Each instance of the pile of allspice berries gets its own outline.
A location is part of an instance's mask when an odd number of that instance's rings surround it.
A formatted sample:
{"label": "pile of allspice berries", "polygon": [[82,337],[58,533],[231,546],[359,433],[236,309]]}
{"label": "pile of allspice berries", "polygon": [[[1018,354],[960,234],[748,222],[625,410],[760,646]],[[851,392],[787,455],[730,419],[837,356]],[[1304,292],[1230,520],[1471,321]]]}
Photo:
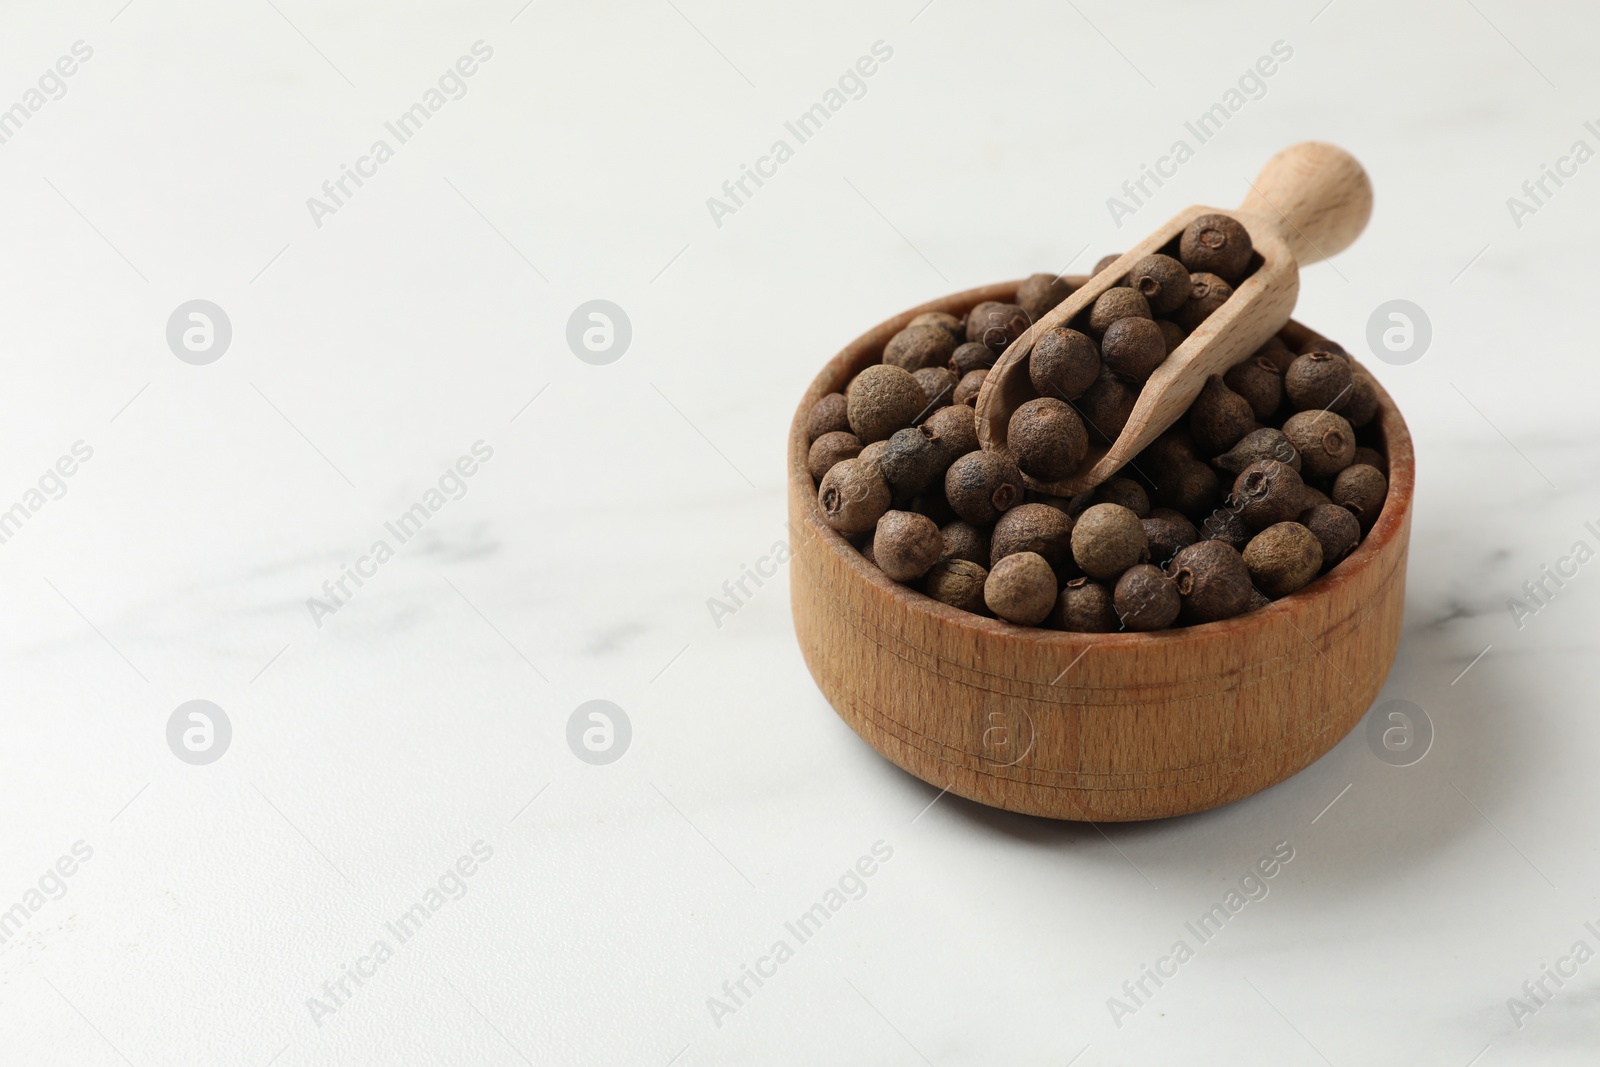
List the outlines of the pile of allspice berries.
{"label": "pile of allspice berries", "polygon": [[1057,498],[1026,487],[1023,476],[1054,482],[1080,469],[1091,442],[1108,444],[1119,435],[1148,376],[1259,266],[1246,229],[1226,214],[1200,216],[1161,253],[1142,258],[1082,314],[1037,338],[1027,368],[1038,397],[1018,406],[1008,423],[1007,455],[979,449],[973,408],[988,369],[1013,341],[1073,291],[1064,278],[1038,273],[1020,285],[1014,303],[980,302],[962,319],[939,311],[918,315],[885,344],[881,358],[809,411],[809,466],[823,519],[888,576],[952,607],[1025,625],[1081,632],[1152,631],[1231,618],[1299,590],[1347,557],[1378,518],[1387,495],[1387,462],[1375,422],[1379,406],[1375,384],[1338,343],[1317,337],[1293,351],[1276,336],[1244,362],[1208,381],[1183,418],[1106,483],[1074,498]]}

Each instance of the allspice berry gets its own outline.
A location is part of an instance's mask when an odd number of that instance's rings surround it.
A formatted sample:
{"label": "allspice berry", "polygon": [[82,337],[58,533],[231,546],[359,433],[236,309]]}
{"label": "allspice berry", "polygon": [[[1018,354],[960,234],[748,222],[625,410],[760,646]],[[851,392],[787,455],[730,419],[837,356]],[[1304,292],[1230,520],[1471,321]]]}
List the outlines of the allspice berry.
{"label": "allspice berry", "polygon": [[1092,339],[1079,331],[1063,326],[1056,326],[1043,334],[1037,341],[1028,356],[1029,376],[1039,395],[1076,401],[1100,376],[1102,363],[1099,350]]}
{"label": "allspice berry", "polygon": [[994,302],[984,302],[973,308],[966,321],[966,336],[968,340],[985,344],[997,357],[1032,324],[1027,312],[1017,305]]}
{"label": "allspice berry", "polygon": [[1120,624],[1115,608],[1112,591],[1104,585],[1084,576],[1065,582],[1049,619],[1052,628],[1072,632],[1106,633],[1118,631]]}
{"label": "allspice berry", "polygon": [[1233,500],[1235,508],[1247,526],[1258,531],[1274,524],[1294,519],[1302,509],[1303,482],[1299,474],[1286,464],[1269,459],[1255,462],[1243,470],[1233,482]]}
{"label": "allspice berry", "polygon": [[937,484],[912,499],[909,510],[926,516],[942,528],[948,524],[959,520],[943,495],[942,484]]}
{"label": "allspice berry", "polygon": [[859,455],[863,447],[861,442],[853,435],[846,432],[832,431],[819,436],[813,443],[808,455],[808,468],[813,479],[819,482],[831,467],[836,463],[846,459],[852,459]]}
{"label": "allspice berry", "polygon": [[1359,429],[1371,423],[1376,416],[1379,408],[1379,400],[1374,380],[1363,370],[1353,370],[1352,387],[1345,404],[1339,410],[1353,428]]}
{"label": "allspice berry", "polygon": [[951,506],[961,518],[978,525],[991,525],[1008,509],[1022,501],[1024,489],[1020,473],[1012,460],[996,453],[980,450],[966,454],[953,462],[945,476],[945,495]]}
{"label": "allspice berry", "polygon": [[1320,410],[1297,413],[1286,420],[1282,428],[1286,437],[1301,456],[1301,473],[1312,480],[1330,478],[1351,464],[1355,449],[1354,432],[1347,421],[1338,414]]}
{"label": "allspice berry", "polygon": [[1249,572],[1239,552],[1224,541],[1208,538],[1178,551],[1165,569],[1175,583],[1182,602],[1181,616],[1197,623],[1217,621],[1238,615],[1247,609],[1251,601],[1252,588]]}
{"label": "allspice berry", "polygon": [[1118,320],[1131,317],[1147,319],[1153,318],[1147,301],[1137,290],[1124,286],[1109,288],[1095,300],[1089,311],[1088,324],[1091,332],[1098,336],[1103,335],[1108,328]]}
{"label": "allspice berry", "polygon": [[1265,427],[1251,432],[1234,445],[1230,450],[1212,461],[1216,467],[1235,476],[1252,464],[1264,459],[1273,459],[1288,465],[1298,472],[1301,468],[1301,461],[1298,453],[1281,430]]}
{"label": "allspice berry", "polygon": [[1166,344],[1161,329],[1152,319],[1129,317],[1115,321],[1105,330],[1101,343],[1101,357],[1107,369],[1115,376],[1131,383],[1142,384],[1166,358]]}
{"label": "allspice berry", "polygon": [[986,369],[977,369],[969,372],[960,379],[952,395],[952,402],[959,405],[975,406],[979,394],[988,373]]}
{"label": "allspice berry", "polygon": [[946,465],[979,447],[976,432],[975,410],[971,407],[963,404],[952,404],[936,409],[924,420],[919,428],[922,433],[936,443],[947,457]]}
{"label": "allspice berry", "polygon": [[936,563],[929,571],[924,580],[923,588],[926,595],[947,605],[975,614],[986,614],[984,591],[988,570],[981,565],[962,558],[951,558]]}
{"label": "allspice berry", "polygon": [[940,528],[943,543],[942,556],[946,558],[967,560],[980,565],[986,569],[991,560],[991,538],[987,529],[959,519]]}
{"label": "allspice berry", "polygon": [[1048,481],[1064,478],[1076,471],[1086,455],[1088,444],[1087,433],[1080,418],[1069,404],[1053,397],[1040,397],[1021,404],[1013,413],[1008,423],[1007,444],[1019,468],[1030,476]]}
{"label": "allspice berry", "polygon": [[1233,508],[1222,508],[1213,512],[1202,521],[1199,528],[1202,540],[1218,540],[1241,552],[1255,533]]}
{"label": "allspice berry", "polygon": [[900,367],[882,364],[865,367],[850,383],[846,396],[850,429],[864,444],[886,439],[897,430],[910,425],[927,404],[922,389],[910,372]]}
{"label": "allspice berry", "polygon": [[1330,496],[1333,503],[1350,511],[1358,520],[1363,531],[1369,530],[1379,516],[1385,501],[1388,487],[1385,475],[1376,468],[1365,464],[1353,464],[1338,473],[1334,481]]}
{"label": "allspice berry", "polygon": [[946,365],[938,367],[926,367],[913,372],[913,376],[922,388],[927,407],[950,403],[958,380]]}
{"label": "allspice berry", "polygon": [[1219,494],[1220,485],[1217,473],[1205,464],[1194,460],[1184,460],[1171,463],[1158,474],[1153,499],[1158,506],[1174,509],[1187,515],[1202,515],[1214,505]]}
{"label": "allspice berry", "polygon": [[894,581],[909,582],[923,576],[941,558],[943,545],[939,529],[933,521],[925,516],[911,512],[890,510],[877,521],[873,542],[873,557],[880,570]]}
{"label": "allspice berry", "polygon": [[1287,521],[1274,524],[1261,531],[1249,542],[1242,555],[1252,581],[1266,595],[1275,599],[1296,591],[1316,577],[1322,566],[1321,542],[1308,528],[1296,522]]}
{"label": "allspice berry", "polygon": [[1017,291],[1016,302],[1028,315],[1032,321],[1037,321],[1072,294],[1073,287],[1063,276],[1041,273],[1032,275],[1022,282]]}
{"label": "allspice berry", "polygon": [[1351,367],[1347,360],[1331,353],[1316,351],[1297,357],[1284,375],[1284,390],[1295,411],[1319,410],[1340,411],[1348,401],[1353,382]]}
{"label": "allspice berry", "polygon": [[1278,337],[1274,335],[1255,352],[1253,357],[1269,359],[1280,373],[1286,371],[1297,354],[1292,350]]}
{"label": "allspice berry", "polygon": [[1142,485],[1133,479],[1125,477],[1115,477],[1098,485],[1091,494],[1088,504],[1113,503],[1122,505],[1135,513],[1141,519],[1149,515],[1151,508],[1150,498]]}
{"label": "allspice berry", "polygon": [[948,330],[936,325],[927,324],[906,327],[890,338],[883,351],[883,362],[912,372],[928,367],[937,367],[946,364],[957,346],[955,338]]}
{"label": "allspice berry", "polygon": [[1103,373],[1079,398],[1076,405],[1091,439],[1097,442],[1109,444],[1121,433],[1128,420],[1137,401],[1137,391],[1109,374]]}
{"label": "allspice berry", "polygon": [[1216,311],[1232,296],[1233,287],[1215,273],[1192,273],[1190,281],[1190,300],[1172,314],[1173,320],[1186,330],[1192,332],[1208,317]]}
{"label": "allspice berry", "polygon": [[1316,537],[1320,546],[1323,570],[1331,569],[1358,545],[1361,535],[1359,521],[1347,509],[1331,504],[1318,504],[1307,509],[1300,514],[1298,521]]}
{"label": "allspice berry", "polygon": [[924,433],[920,427],[907,427],[897,431],[889,438],[887,446],[877,463],[879,470],[888,482],[896,500],[907,500],[941,481],[950,464],[953,460],[937,442]]}
{"label": "allspice berry", "polygon": [[1072,556],[1071,538],[1074,522],[1064,512],[1043,503],[1024,503],[1009,509],[997,521],[992,532],[990,562],[991,566],[1008,556],[1023,552],[1036,553],[1045,559],[1060,581],[1081,575]]}
{"label": "allspice berry", "polygon": [[1386,455],[1377,449],[1365,446],[1360,446],[1355,449],[1352,459],[1352,464],[1364,464],[1375,467],[1382,473],[1388,474],[1388,464]]}
{"label": "allspice berry", "polygon": [[1114,607],[1123,627],[1128,631],[1145,632],[1165,629],[1175,621],[1180,612],[1181,600],[1176,583],[1157,567],[1149,564],[1138,564],[1125,571],[1115,584],[1113,595]]}
{"label": "allspice berry", "polygon": [[936,311],[922,313],[916,316],[910,321],[909,326],[933,325],[938,326],[946,330],[959,345],[965,338],[965,329],[963,320],[949,313]]}
{"label": "allspice berry", "polygon": [[1091,272],[1091,276],[1099,274],[1121,258],[1122,253],[1112,253],[1103,256],[1096,262]]}
{"label": "allspice berry", "polygon": [[1164,315],[1175,311],[1187,301],[1190,295],[1189,268],[1174,258],[1159,253],[1143,257],[1134,264],[1127,277],[1127,285],[1136,290],[1145,298],[1152,314]]}
{"label": "allspice berry", "polygon": [[1263,356],[1254,356],[1244,362],[1233,367],[1224,376],[1224,382],[1248,402],[1257,420],[1265,421],[1273,416],[1283,401],[1283,375],[1271,358]]}
{"label": "allspice berry", "polygon": [[1246,400],[1227,386],[1220,375],[1211,375],[1189,409],[1188,425],[1197,446],[1209,456],[1225,453],[1256,427],[1254,412]]}
{"label": "allspice berry", "polygon": [[847,404],[845,396],[841,393],[832,393],[823,397],[813,405],[807,419],[808,439],[813,442],[824,434],[837,431],[849,432],[850,428],[847,413]]}
{"label": "allspice berry", "polygon": [[867,443],[857,458],[876,469],[879,462],[887,449],[888,439]]}
{"label": "allspice berry", "polygon": [[984,598],[989,609],[1002,619],[1024,625],[1037,625],[1048,617],[1057,600],[1057,584],[1055,576],[1047,561],[1037,553],[1025,552],[1008,556],[993,565],[985,581]]}
{"label": "allspice berry", "polygon": [[842,533],[863,533],[873,529],[878,520],[891,506],[891,492],[888,484],[875,465],[859,457],[838,462],[823,477],[819,490],[819,503],[825,520],[831,528]]}
{"label": "allspice berry", "polygon": [[1071,536],[1073,557],[1085,574],[1103,581],[1112,581],[1130,567],[1146,558],[1148,545],[1143,527],[1138,516],[1128,508],[1115,504],[1097,504],[1085,510],[1074,525]]}
{"label": "allspice berry", "polygon": [[1188,336],[1188,331],[1175,322],[1168,319],[1156,319],[1156,323],[1162,332],[1166,348],[1169,355],[1179,347]]}
{"label": "allspice berry", "polygon": [[1159,565],[1167,563],[1178,550],[1199,541],[1199,534],[1195,526],[1182,514],[1170,508],[1158,508],[1141,520],[1148,544],[1149,560]]}
{"label": "allspice berry", "polygon": [[1237,284],[1244,276],[1251,261],[1253,246],[1249,233],[1238,221],[1224,214],[1213,213],[1200,216],[1192,221],[1182,234],[1179,245],[1179,258],[1190,271],[1215,274],[1231,284]]}
{"label": "allspice berry", "polygon": [[976,342],[965,342],[957,347],[950,357],[948,367],[957,377],[958,381],[973,370],[979,370],[991,368],[998,357],[987,346]]}

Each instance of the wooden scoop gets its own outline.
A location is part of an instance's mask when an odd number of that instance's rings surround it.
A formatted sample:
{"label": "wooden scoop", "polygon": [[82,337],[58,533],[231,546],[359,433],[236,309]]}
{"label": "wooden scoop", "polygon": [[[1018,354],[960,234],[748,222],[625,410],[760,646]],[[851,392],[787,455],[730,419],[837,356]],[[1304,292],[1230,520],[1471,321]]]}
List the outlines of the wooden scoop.
{"label": "wooden scoop", "polygon": [[[1225,212],[1246,227],[1259,260],[1254,272],[1237,286],[1232,296],[1173,351],[1144,384],[1127,424],[1109,448],[1092,446],[1081,469],[1068,478],[1048,483],[1023,475],[1027,487],[1060,496],[1087,492],[1114,475],[1184,414],[1210,376],[1220,374],[1249,357],[1287,324],[1298,294],[1298,265],[1317,262],[1347,247],[1361,233],[1372,211],[1371,181],[1357,160],[1335,145],[1308,141],[1284,149],[1265,164],[1239,210]],[[1184,210],[1091,279],[1011,344],[987,375],[976,405],[977,435],[983,449],[1006,453],[1009,419],[1018,406],[1038,395],[1029,377],[1028,357],[1036,340],[1057,325],[1067,324],[1123,279],[1136,261],[1169,245],[1197,217],[1220,209],[1194,206]]]}

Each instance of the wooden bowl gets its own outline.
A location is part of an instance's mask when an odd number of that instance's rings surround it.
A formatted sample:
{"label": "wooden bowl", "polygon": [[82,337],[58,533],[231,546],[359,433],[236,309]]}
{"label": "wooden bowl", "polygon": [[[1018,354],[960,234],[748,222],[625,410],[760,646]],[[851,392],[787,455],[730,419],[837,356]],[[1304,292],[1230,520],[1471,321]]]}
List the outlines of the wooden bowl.
{"label": "wooden bowl", "polygon": [[[1013,302],[1017,281],[958,293],[906,311],[851,342],[816,378],[797,409],[788,444],[792,607],[798,641],[814,680],[840,716],[883,756],[932,785],[989,806],[1062,820],[1133,821],[1204,811],[1250,795],[1288,778],[1326,752],[1352,729],[1375,699],[1393,662],[1401,629],[1414,474],[1413,448],[1404,419],[1380,385],[1378,429],[1389,464],[1389,494],[1379,519],[1355,551],[1327,574],[1290,596],[1235,619],[1155,633],[1080,634],[1022,627],[956,610],[886,577],[823,521],[807,465],[806,417],[813,404],[879,358],[884,343],[918,313],[941,310],[961,316],[982,300]],[[1280,335],[1293,348],[1313,333],[1292,321]]]}

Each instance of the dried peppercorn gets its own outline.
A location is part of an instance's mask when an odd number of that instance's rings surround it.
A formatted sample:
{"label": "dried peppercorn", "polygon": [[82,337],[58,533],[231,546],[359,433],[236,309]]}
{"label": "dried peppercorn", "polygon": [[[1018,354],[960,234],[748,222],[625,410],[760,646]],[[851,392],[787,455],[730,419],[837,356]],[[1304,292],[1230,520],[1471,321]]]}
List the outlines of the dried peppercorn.
{"label": "dried peppercorn", "polygon": [[1181,600],[1176,583],[1157,567],[1149,564],[1138,564],[1126,570],[1118,579],[1113,590],[1114,608],[1124,628],[1130,631],[1145,632],[1165,629],[1177,619],[1181,608]]}
{"label": "dried peppercorn", "polygon": [[1182,602],[1181,617],[1197,623],[1216,621],[1236,616],[1248,608],[1253,590],[1248,570],[1239,552],[1223,540],[1208,539],[1180,549],[1165,569],[1176,585]]}
{"label": "dried peppercorn", "polygon": [[1154,315],[1170,314],[1186,303],[1190,296],[1190,269],[1176,259],[1162,254],[1153,254],[1141,258],[1130,268],[1127,278],[1127,285],[1136,290],[1146,299],[1150,310]]}
{"label": "dried peppercorn", "polygon": [[1201,522],[1199,529],[1202,540],[1219,540],[1240,552],[1247,545],[1254,532],[1233,508],[1222,508],[1213,512]]}
{"label": "dried peppercorn", "polygon": [[1168,319],[1163,318],[1155,320],[1158,327],[1162,333],[1167,352],[1169,355],[1178,349],[1188,336],[1188,331],[1178,324]]}
{"label": "dried peppercorn", "polygon": [[1167,352],[1165,339],[1159,326],[1149,318],[1127,317],[1113,322],[1104,332],[1101,343],[1101,358],[1106,368],[1116,377],[1135,384],[1142,384],[1166,358]]}
{"label": "dried peppercorn", "polygon": [[966,559],[987,568],[991,560],[991,537],[988,530],[967,521],[958,519],[940,528],[943,542],[942,555],[946,558]]}
{"label": "dried peppercorn", "polygon": [[1281,430],[1265,427],[1253,431],[1246,435],[1227,452],[1211,461],[1216,467],[1235,476],[1256,461],[1272,459],[1282,462],[1299,471],[1302,465],[1298,453]]}
{"label": "dried peppercorn", "polygon": [[1272,417],[1283,401],[1283,375],[1271,358],[1263,356],[1254,356],[1244,362],[1233,367],[1224,374],[1224,382],[1231,389],[1247,400],[1257,420],[1266,420]]}
{"label": "dried peppercorn", "polygon": [[962,558],[949,558],[936,563],[924,578],[923,588],[926,595],[952,607],[975,614],[986,614],[984,591],[988,570],[981,565]]}
{"label": "dried peppercorn", "polygon": [[1300,474],[1284,463],[1269,459],[1255,462],[1243,470],[1233,482],[1233,500],[1235,508],[1247,526],[1258,531],[1276,523],[1292,520],[1302,509],[1303,484]]}
{"label": "dried peppercorn", "polygon": [[907,582],[920,578],[938,561],[942,553],[943,542],[937,525],[925,516],[911,512],[890,510],[880,517],[876,525],[873,540],[873,554],[876,564],[885,575],[896,581]]}
{"label": "dried peppercorn", "polygon": [[993,529],[989,561],[991,566],[1007,556],[1022,552],[1033,552],[1043,557],[1060,580],[1066,580],[1081,575],[1072,556],[1071,536],[1074,524],[1072,519],[1058,509],[1039,503],[1022,503],[1008,510],[998,518]]}
{"label": "dried peppercorn", "polygon": [[965,329],[963,320],[947,312],[925,312],[914,316],[908,326],[934,325],[945,329],[959,345],[965,340]]}
{"label": "dried peppercorn", "polygon": [[883,364],[875,364],[865,368],[851,381],[846,394],[848,418],[851,430],[864,444],[886,439],[897,430],[910,425],[927,405],[922,389],[910,372],[902,368]]}
{"label": "dried peppercorn", "polygon": [[975,342],[965,342],[957,347],[950,357],[948,367],[956,375],[958,380],[974,370],[984,370],[992,367],[996,359],[996,354],[985,345]]}
{"label": "dried peppercorn", "polygon": [[927,408],[949,403],[958,380],[947,367],[933,367],[917,370],[912,374],[922,389]]}
{"label": "dried peppercorn", "polygon": [[991,525],[1002,513],[1021,501],[1024,489],[1020,473],[1015,463],[1010,458],[991,452],[980,450],[966,454],[953,462],[945,476],[945,496],[960,518],[979,525]]}
{"label": "dried peppercorn", "polygon": [[1353,428],[1359,429],[1370,424],[1377,415],[1379,408],[1379,400],[1375,382],[1364,370],[1356,369],[1353,374],[1351,391],[1345,405],[1339,410]]}
{"label": "dried peppercorn", "polygon": [[924,368],[945,366],[958,345],[950,331],[938,325],[925,324],[921,325],[909,325],[890,338],[883,351],[883,362],[913,372]]}
{"label": "dried peppercorn", "polygon": [[1301,456],[1301,473],[1311,479],[1331,478],[1350,464],[1354,457],[1355,447],[1354,433],[1348,422],[1339,414],[1318,410],[1297,413],[1286,420],[1282,428],[1286,437]]}
{"label": "dried peppercorn", "polygon": [[1147,492],[1139,482],[1127,477],[1115,477],[1100,484],[1092,491],[1086,506],[1103,503],[1115,503],[1127,508],[1142,519],[1150,514],[1151,504]]}
{"label": "dried peppercorn", "polygon": [[1295,592],[1316,577],[1322,566],[1321,542],[1308,528],[1297,522],[1286,521],[1271,525],[1255,535],[1241,554],[1255,587],[1273,599]]}
{"label": "dried peppercorn", "polygon": [[822,435],[813,442],[808,455],[808,468],[814,480],[820,482],[823,477],[834,464],[845,459],[852,459],[859,455],[863,446],[855,436],[846,432],[834,431]]}
{"label": "dried peppercorn", "polygon": [[1155,564],[1166,564],[1179,549],[1199,541],[1199,533],[1191,521],[1178,511],[1168,508],[1157,508],[1141,521],[1148,544],[1149,559]]}
{"label": "dried peppercorn", "polygon": [[1110,443],[1121,433],[1129,418],[1137,401],[1137,391],[1110,375],[1103,373],[1078,399],[1076,405],[1091,439],[1101,443]]}
{"label": "dried peppercorn", "polygon": [[1207,454],[1214,455],[1225,453],[1256,427],[1254,412],[1246,400],[1227,386],[1220,375],[1211,375],[1188,410],[1188,426],[1197,446]]}
{"label": "dried peppercorn", "polygon": [[1172,314],[1173,320],[1187,331],[1193,331],[1212,314],[1222,307],[1232,295],[1233,287],[1216,274],[1202,273],[1191,274],[1190,300]]}
{"label": "dried peppercorn", "polygon": [[957,516],[944,497],[942,485],[936,485],[914,497],[910,504],[910,510],[928,517],[942,528],[946,525],[957,520]]}
{"label": "dried peppercorn", "polygon": [[952,401],[957,405],[975,406],[988,372],[984,369],[978,369],[969,372],[960,379],[952,395]]}
{"label": "dried peppercorn", "polygon": [[1278,337],[1274,336],[1262,345],[1254,354],[1254,358],[1265,358],[1271,361],[1280,373],[1286,371],[1297,354],[1292,350]]}
{"label": "dried peppercorn", "polygon": [[1386,498],[1388,488],[1386,476],[1375,467],[1363,464],[1353,464],[1339,472],[1334,481],[1330,495],[1332,503],[1349,510],[1359,521],[1363,532],[1369,530],[1379,516]]}
{"label": "dried peppercorn", "polygon": [[1103,581],[1112,581],[1130,567],[1146,558],[1148,546],[1143,527],[1137,515],[1127,508],[1116,504],[1098,504],[1088,508],[1079,517],[1072,530],[1071,541],[1073,557],[1085,574]]}
{"label": "dried peppercorn", "polygon": [[1388,472],[1388,464],[1386,455],[1377,449],[1365,446],[1358,446],[1354,451],[1351,464],[1364,464],[1374,467],[1387,476]]}
{"label": "dried peppercorn", "polygon": [[1051,397],[1039,397],[1017,406],[1008,423],[1007,445],[1020,469],[1029,476],[1048,481],[1064,478],[1076,471],[1086,455],[1088,444],[1087,433],[1079,416],[1067,402]]}
{"label": "dried peppercorn", "polygon": [[1348,510],[1329,503],[1315,505],[1302,512],[1298,518],[1299,523],[1307,528],[1317,539],[1321,548],[1322,568],[1325,572],[1334,566],[1352,551],[1360,541],[1361,533],[1359,522]]}
{"label": "dried peppercorn", "polygon": [[1314,351],[1296,358],[1284,375],[1283,387],[1291,405],[1296,411],[1316,410],[1340,411],[1348,401],[1353,381],[1351,367],[1347,360],[1331,353]]}
{"label": "dried peppercorn", "polygon": [[1156,504],[1195,516],[1203,514],[1214,505],[1219,494],[1220,484],[1216,473],[1206,464],[1191,459],[1169,464],[1157,477],[1153,499]]}
{"label": "dried peppercorn", "polygon": [[995,302],[982,302],[971,310],[966,321],[966,336],[968,340],[984,344],[996,355],[1000,354],[1031,325],[1031,320],[1026,312],[1018,305]]}
{"label": "dried peppercorn", "polygon": [[850,428],[847,413],[847,402],[843,393],[829,393],[814,404],[807,419],[808,440],[812,442],[824,434],[838,431],[849,432]]}
{"label": "dried peppercorn", "polygon": [[1112,253],[1103,256],[1096,262],[1091,272],[1091,276],[1099,274],[1120,259],[1123,253]]}
{"label": "dried peppercorn", "polygon": [[936,409],[924,420],[919,428],[924,435],[934,441],[943,451],[947,457],[946,464],[978,448],[974,408],[961,404],[951,404]]}
{"label": "dried peppercorn", "polygon": [[1100,337],[1115,321],[1131,317],[1147,319],[1153,319],[1147,300],[1136,290],[1125,286],[1109,288],[1092,303],[1088,317],[1088,325],[1091,332]]}
{"label": "dried peppercorn", "polygon": [[1020,284],[1017,291],[1016,302],[1033,321],[1037,321],[1072,294],[1073,287],[1064,277],[1045,273],[1031,275]]}
{"label": "dried peppercorn", "polygon": [[924,433],[920,427],[908,427],[897,431],[889,438],[887,446],[877,462],[878,468],[889,484],[896,500],[907,500],[939,483],[953,460],[935,439]]}
{"label": "dried peppercorn", "polygon": [[1045,332],[1037,341],[1028,356],[1029,377],[1040,396],[1052,396],[1067,400],[1077,400],[1100,376],[1102,363],[1099,351],[1092,339],[1079,331],[1063,326],[1057,326]]}
{"label": "dried peppercorn", "polygon": [[1050,627],[1071,632],[1108,633],[1117,631],[1120,624],[1115,609],[1112,591],[1104,585],[1084,576],[1065,582],[1049,618]]}
{"label": "dried peppercorn", "polygon": [[874,528],[878,520],[891,506],[891,492],[888,484],[875,465],[859,457],[838,462],[824,475],[819,488],[819,502],[824,519],[831,528],[842,533],[863,533]]}
{"label": "dried peppercorn", "polygon": [[1183,232],[1179,244],[1179,258],[1190,271],[1215,274],[1231,284],[1237,284],[1245,275],[1253,255],[1253,244],[1246,227],[1231,217],[1217,212],[1195,218]]}
{"label": "dried peppercorn", "polygon": [[984,596],[988,608],[1003,620],[1025,625],[1037,625],[1048,617],[1057,600],[1057,584],[1055,576],[1047,561],[1037,553],[1024,552],[1006,556],[992,567],[985,582]]}

